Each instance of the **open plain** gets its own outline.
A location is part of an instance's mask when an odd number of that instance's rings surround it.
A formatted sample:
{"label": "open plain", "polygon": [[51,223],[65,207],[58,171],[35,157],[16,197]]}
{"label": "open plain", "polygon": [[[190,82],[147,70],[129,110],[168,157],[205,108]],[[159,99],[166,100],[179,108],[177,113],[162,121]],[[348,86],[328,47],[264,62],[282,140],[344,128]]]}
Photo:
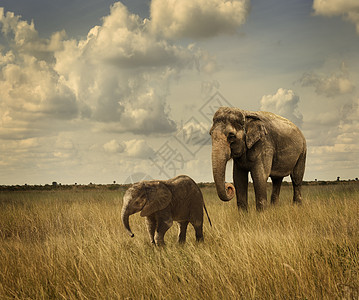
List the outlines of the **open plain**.
{"label": "open plain", "polygon": [[291,204],[292,188],[288,183],[283,186],[279,202],[276,206],[270,206],[263,212],[259,213],[255,210],[253,188],[249,190],[249,213],[238,212],[234,200],[228,203],[220,201],[212,184],[200,184],[213,226],[209,226],[208,219],[204,220],[205,241],[199,244],[195,242],[194,229],[189,225],[186,245],[177,245],[177,225],[175,223],[166,235],[166,247],[160,248],[150,245],[144,221],[138,214],[129,219],[135,236],[132,240],[125,232],[120,217],[122,198],[125,188],[121,186],[111,189],[104,187],[83,188],[77,185],[67,189],[60,187],[47,190],[0,191],[0,299],[359,299],[359,183],[354,181],[325,184],[317,183],[303,186],[304,203],[300,206]]}

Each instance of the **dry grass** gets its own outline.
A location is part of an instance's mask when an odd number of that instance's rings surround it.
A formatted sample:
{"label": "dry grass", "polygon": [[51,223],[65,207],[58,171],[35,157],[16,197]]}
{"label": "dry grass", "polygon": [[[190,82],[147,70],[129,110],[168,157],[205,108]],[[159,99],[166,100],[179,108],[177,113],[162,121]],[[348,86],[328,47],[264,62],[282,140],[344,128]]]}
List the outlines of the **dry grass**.
{"label": "dry grass", "polygon": [[205,243],[196,244],[193,229],[189,227],[187,242],[183,247],[176,244],[177,227],[173,226],[166,235],[167,246],[163,248],[152,247],[149,243],[143,219],[138,215],[132,216],[131,223],[136,238],[130,239],[123,230],[120,218],[122,192],[105,190],[93,191],[0,192],[0,299],[297,299],[359,299],[359,184],[352,183],[345,185],[319,186],[304,186],[305,202],[300,206],[293,206],[291,202],[291,187],[283,186],[280,201],[276,207],[270,207],[262,213],[257,213],[254,209],[253,191],[250,198],[251,210],[247,213],[238,212],[234,202],[222,203],[217,197],[214,189],[207,187],[202,189],[213,224],[211,229],[205,219]]}

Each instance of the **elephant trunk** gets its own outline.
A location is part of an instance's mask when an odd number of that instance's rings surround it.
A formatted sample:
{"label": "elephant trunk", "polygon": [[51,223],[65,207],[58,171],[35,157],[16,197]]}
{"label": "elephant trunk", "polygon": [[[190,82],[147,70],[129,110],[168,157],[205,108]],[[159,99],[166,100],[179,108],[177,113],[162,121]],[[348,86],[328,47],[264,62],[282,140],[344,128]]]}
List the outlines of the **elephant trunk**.
{"label": "elephant trunk", "polygon": [[225,183],[225,173],[227,161],[230,159],[230,148],[228,143],[225,138],[217,138],[212,134],[213,141],[212,152],[212,165],[213,175],[218,196],[223,201],[229,201],[233,198],[235,193],[235,189],[233,185],[229,183]]}
{"label": "elephant trunk", "polygon": [[131,214],[128,209],[127,206],[124,206],[122,210],[121,215],[122,221],[124,226],[127,231],[127,233],[131,236],[129,237],[134,237],[134,235],[131,230],[130,228],[129,221],[129,217]]}

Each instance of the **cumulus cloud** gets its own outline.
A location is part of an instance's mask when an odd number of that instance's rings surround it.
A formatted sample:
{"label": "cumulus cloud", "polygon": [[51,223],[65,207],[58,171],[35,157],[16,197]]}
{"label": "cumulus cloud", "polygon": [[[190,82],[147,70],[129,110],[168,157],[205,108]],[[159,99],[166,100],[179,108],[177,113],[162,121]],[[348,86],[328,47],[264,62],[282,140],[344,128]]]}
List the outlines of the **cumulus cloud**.
{"label": "cumulus cloud", "polygon": [[156,91],[151,87],[147,92],[142,93],[137,96],[137,99],[130,99],[133,101],[123,102],[119,102],[123,110],[122,117],[122,123],[118,128],[119,132],[128,130],[136,134],[148,134],[153,132],[162,133],[172,132],[176,130],[176,125],[174,121],[169,118],[169,109],[167,109],[164,96],[160,95],[156,95]]}
{"label": "cumulus cloud", "polygon": [[103,145],[104,150],[109,153],[123,153],[125,149],[126,148],[124,144],[119,142],[114,139],[110,141]]}
{"label": "cumulus cloud", "polygon": [[209,135],[210,124],[206,123],[200,122],[193,118],[190,119],[190,120],[183,125],[177,133],[176,137],[180,139],[181,141],[185,142],[186,145],[210,145],[211,143],[211,139]]}
{"label": "cumulus cloud", "polygon": [[187,50],[169,43],[166,40],[157,38],[149,32],[147,23],[137,15],[131,14],[121,2],[117,2],[112,6],[110,15],[103,18],[103,25],[92,28],[89,32],[86,40],[80,42],[79,46],[82,50],[86,50],[95,61],[100,61],[110,63],[123,68],[139,68],[158,67],[172,65],[181,65],[186,64],[191,57]]}
{"label": "cumulus cloud", "polygon": [[[311,161],[312,168],[318,170],[327,170],[327,172],[337,172],[341,169],[359,169],[359,163],[357,158],[359,150],[359,146],[358,142],[359,138],[359,99],[355,99],[350,103],[344,104],[328,119],[326,123],[323,123],[323,114],[320,114],[307,123],[305,133],[308,143],[309,157]],[[330,169],[328,169],[328,163],[330,160]]]}
{"label": "cumulus cloud", "polygon": [[147,159],[152,156],[153,156],[154,152],[154,150],[149,146],[145,140],[142,139],[138,140],[134,139],[125,142],[126,148],[126,152],[128,156],[136,158]]}
{"label": "cumulus cloud", "polygon": [[339,95],[348,94],[352,93],[354,91],[355,87],[354,83],[350,80],[349,73],[346,66],[344,62],[343,62],[339,71],[329,75],[319,74],[312,72],[305,73],[300,80],[301,85],[305,87],[310,86],[314,87],[316,93],[320,95],[324,95],[328,97],[335,97]]}
{"label": "cumulus cloud", "polygon": [[2,105],[18,113],[21,112],[27,118],[31,115],[35,118],[46,116],[46,115],[57,118],[66,119],[73,118],[77,113],[77,109],[75,96],[62,80],[60,76],[54,72],[46,62],[37,60],[33,57],[25,55],[18,57],[18,61],[8,64],[1,69],[2,80],[0,80],[0,93],[2,100]]}
{"label": "cumulus cloud", "polygon": [[50,39],[41,39],[35,29],[34,24],[23,21],[17,16],[10,12],[4,14],[4,10],[0,8],[0,26],[2,34],[10,41],[8,46],[3,46],[0,52],[0,119],[2,123],[0,130],[0,138],[27,138],[42,135],[47,131],[48,127],[43,127],[45,120],[67,120],[75,118],[78,113],[78,107],[74,93],[67,85],[59,74],[53,69],[54,51],[61,49],[61,41],[64,37],[64,32],[54,33]]}
{"label": "cumulus cloud", "polygon": [[299,96],[297,95],[291,90],[279,88],[276,93],[277,94],[271,95],[267,95],[263,96],[260,102],[260,110],[273,112],[282,116],[290,120],[296,124],[296,125],[301,126],[303,122],[303,117],[299,110],[298,111]]}
{"label": "cumulus cloud", "polygon": [[[312,113],[308,113],[303,127],[308,143],[312,149],[317,148],[322,150],[319,151],[323,151],[326,149],[333,149],[335,145],[339,145],[347,144],[346,148],[359,146],[357,137],[359,130],[359,99],[353,99],[355,100],[350,100],[343,104],[339,102],[330,112],[324,109],[320,111],[313,111]],[[339,149],[338,146],[334,149]]]}
{"label": "cumulus cloud", "polygon": [[70,136],[72,136],[65,133],[59,133],[53,145],[51,145],[52,153],[52,154],[55,159],[59,159],[60,161],[64,159],[68,161],[71,160],[78,159],[79,151],[79,149]]}
{"label": "cumulus cloud", "polygon": [[359,34],[359,2],[355,0],[313,0],[313,8],[316,15],[321,15],[330,17],[335,16],[342,16],[346,20],[355,24],[357,33]]}
{"label": "cumulus cloud", "polygon": [[42,60],[51,60],[53,57],[53,52],[62,48],[62,42],[66,35],[64,31],[56,32],[48,39],[40,38],[33,22],[29,23],[22,20],[20,16],[16,16],[13,12],[4,13],[4,8],[0,8],[0,16],[1,32],[6,36],[12,36],[13,47],[20,53],[30,55]]}
{"label": "cumulus cloud", "polygon": [[244,23],[249,12],[250,7],[249,0],[202,0],[198,1],[184,0],[152,0],[151,5],[151,29],[155,32],[163,35],[168,38],[201,38],[212,37],[224,33],[234,33],[238,27]]}
{"label": "cumulus cloud", "polygon": [[[169,7],[169,2],[154,0],[151,5],[151,20],[143,19],[132,13],[119,1],[111,7],[110,15],[104,17],[101,25],[93,27],[84,39],[67,39],[65,31],[55,33],[49,38],[40,38],[33,22],[24,21],[13,13],[0,9],[0,27],[2,34],[6,36],[7,44],[0,49],[0,118],[3,125],[0,129],[0,137],[26,138],[44,135],[48,128],[44,124],[48,120],[71,120],[80,118],[92,120],[96,127],[107,131],[128,132],[139,134],[164,133],[175,132],[177,127],[171,115],[171,109],[167,103],[171,82],[179,77],[184,70],[194,69],[211,75],[218,70],[216,58],[194,45],[182,46],[175,44],[173,39],[169,39],[167,34],[159,34],[159,28],[170,28],[172,37],[185,36],[192,32],[196,35],[207,36],[231,31],[244,22],[249,8],[248,0],[238,1],[208,0],[200,2],[176,1],[172,4],[178,9],[170,8],[175,15],[173,21],[180,26],[165,26],[160,19]],[[197,32],[193,31],[194,27],[199,28]]]}
{"label": "cumulus cloud", "polygon": [[149,146],[145,140],[141,139],[134,139],[126,141],[120,142],[116,141],[118,140],[113,139],[103,145],[104,150],[109,153],[114,154],[118,154],[122,153],[129,157],[141,159],[147,159],[154,154],[154,150]]}
{"label": "cumulus cloud", "polygon": [[347,144],[356,145],[357,150],[359,147],[358,140],[359,142],[359,98],[352,101],[353,102],[343,106],[340,113],[341,119],[339,127],[340,133],[337,138],[338,142]]}
{"label": "cumulus cloud", "polygon": [[74,91],[80,103],[86,103],[88,108],[87,114],[97,121],[105,123],[101,127],[108,131],[127,132],[142,134],[174,132],[176,128],[175,124],[170,115],[170,109],[166,102],[171,80],[179,75],[182,70],[193,67],[196,60],[195,48],[177,46],[153,35],[148,28],[148,24],[138,16],[130,13],[122,3],[118,2],[112,6],[110,15],[103,18],[103,24],[91,29],[86,39],[78,42],[72,41],[66,42],[62,51],[57,51],[55,55],[56,59],[55,69],[63,76]]}
{"label": "cumulus cloud", "polygon": [[[109,139],[107,143],[101,142],[91,147],[84,131],[96,135],[101,131],[120,133],[124,136],[176,133],[177,128],[168,100],[172,83],[186,72],[195,71],[210,75],[219,70],[216,57],[193,44],[188,44],[176,38],[209,37],[224,33],[232,33],[245,21],[249,8],[249,0],[228,1],[220,0],[210,0],[195,2],[175,1],[174,19],[161,19],[169,8],[169,2],[154,0],[151,5],[150,19],[144,19],[132,13],[120,2],[114,3],[108,15],[103,17],[100,24],[91,28],[86,36],[81,38],[69,38],[64,31],[56,32],[46,37],[37,31],[35,21],[25,20],[20,16],[0,8],[0,138],[4,143],[0,143],[0,165],[7,165],[7,172],[2,178],[7,180],[11,173],[15,182],[18,173],[28,170],[28,176],[40,170],[45,170],[39,179],[54,173],[54,168],[68,170],[69,176],[75,168],[68,168],[76,161],[78,167],[83,169],[83,176],[88,177],[90,165],[97,164],[106,169],[105,163],[98,163],[105,152],[110,153],[117,163],[123,157],[131,168],[144,168],[132,162],[142,159],[141,164],[155,152],[144,140],[138,139],[123,141]],[[169,31],[163,32],[160,28],[169,20]],[[207,132],[198,128],[198,133],[208,136]],[[76,138],[83,139],[78,146],[75,142]],[[197,140],[190,140],[194,144],[198,144]],[[189,125],[183,130],[190,131]]]}
{"label": "cumulus cloud", "polygon": [[130,12],[120,1],[111,6],[111,13],[103,19],[102,24],[91,29],[86,38],[81,40],[67,39],[64,31],[55,33],[48,39],[40,38],[33,22],[29,23],[10,12],[4,13],[4,9],[0,9],[0,25],[1,33],[6,36],[7,44],[0,49],[0,118],[3,125],[0,129],[0,136],[4,138],[25,138],[44,135],[48,128],[44,124],[45,120],[69,120],[79,118],[86,118],[104,124],[98,127],[108,131],[116,128],[116,132],[130,132],[138,134],[164,133],[175,132],[176,126],[171,117],[171,112],[167,102],[171,81],[179,76],[183,70],[196,68],[202,72],[213,73],[216,69],[215,59],[193,45],[186,47],[176,45],[159,36],[153,34],[149,27],[149,22]]}

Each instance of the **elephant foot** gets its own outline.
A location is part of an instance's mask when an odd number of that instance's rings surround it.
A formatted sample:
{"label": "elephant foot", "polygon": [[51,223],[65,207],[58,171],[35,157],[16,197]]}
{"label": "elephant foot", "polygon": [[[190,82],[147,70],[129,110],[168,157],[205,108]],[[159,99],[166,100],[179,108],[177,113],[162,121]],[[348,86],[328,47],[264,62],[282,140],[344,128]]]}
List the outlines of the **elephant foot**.
{"label": "elephant foot", "polygon": [[294,188],[293,203],[296,204],[301,204],[302,202],[302,198],[300,188],[296,187]]}
{"label": "elephant foot", "polygon": [[302,203],[302,198],[301,197],[299,198],[293,199],[293,203],[296,205],[301,205]]}
{"label": "elephant foot", "polygon": [[182,239],[184,238],[181,239],[181,237],[178,241],[179,244],[185,244],[186,240],[186,238]]}
{"label": "elephant foot", "polygon": [[196,237],[196,242],[200,243],[204,242],[204,237],[202,236],[200,237]]}
{"label": "elephant foot", "polygon": [[256,201],[256,210],[259,211],[264,211],[266,205],[266,201]]}
{"label": "elephant foot", "polygon": [[195,231],[196,241],[199,242],[203,242],[204,239],[203,234],[203,227],[201,226],[195,226],[194,229],[195,227]]}
{"label": "elephant foot", "polygon": [[237,201],[237,206],[238,210],[248,212],[248,203],[238,202]]}
{"label": "elephant foot", "polygon": [[161,247],[165,246],[166,245],[164,241],[165,240],[157,240],[155,244],[156,246]]}
{"label": "elephant foot", "polygon": [[271,199],[271,205],[276,205],[278,203],[279,197],[275,196],[272,196]]}

